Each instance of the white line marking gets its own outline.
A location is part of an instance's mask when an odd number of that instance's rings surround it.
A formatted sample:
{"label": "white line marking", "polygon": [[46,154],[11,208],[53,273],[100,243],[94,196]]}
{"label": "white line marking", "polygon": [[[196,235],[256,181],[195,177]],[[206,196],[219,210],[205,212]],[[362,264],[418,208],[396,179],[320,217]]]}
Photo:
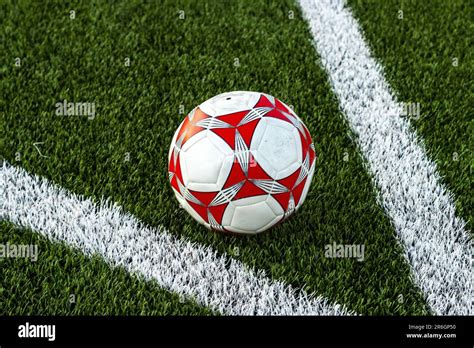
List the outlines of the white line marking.
{"label": "white line marking", "polygon": [[351,127],[358,137],[357,141],[368,163],[369,168],[379,192],[379,199],[391,218],[400,241],[405,250],[405,256],[411,266],[415,281],[425,294],[427,302],[435,313],[449,315],[472,313],[471,303],[472,295],[470,285],[474,276],[469,263],[472,244],[462,219],[456,217],[452,196],[442,185],[434,163],[427,156],[422,143],[411,130],[408,121],[400,117],[402,109],[393,96],[380,67],[372,56],[356,21],[343,2],[326,0],[317,1],[299,0],[302,10],[308,22],[323,65],[328,73],[331,84]]}
{"label": "white line marking", "polygon": [[14,167],[4,162],[1,168],[0,183],[1,200],[0,209],[0,219],[10,221],[14,224],[34,230],[51,240],[64,242],[88,255],[97,254],[101,256],[111,265],[124,267],[129,272],[143,276],[146,280],[154,280],[165,289],[178,293],[185,297],[191,297],[201,304],[227,315],[341,315],[354,314],[341,305],[331,304],[324,298],[310,295],[267,277],[260,271],[253,271],[238,261],[229,257],[219,255],[209,247],[199,246],[175,237],[168,233],[164,227],[152,228],[146,226],[134,217],[109,201],[105,201],[98,205],[89,200],[50,184],[47,180],[29,174],[23,169]]}

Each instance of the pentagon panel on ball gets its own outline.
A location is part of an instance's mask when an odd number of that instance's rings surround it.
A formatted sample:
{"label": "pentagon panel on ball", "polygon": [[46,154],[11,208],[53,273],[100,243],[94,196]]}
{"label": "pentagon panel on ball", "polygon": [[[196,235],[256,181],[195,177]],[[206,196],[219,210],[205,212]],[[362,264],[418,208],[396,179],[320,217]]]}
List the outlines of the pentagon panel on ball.
{"label": "pentagon panel on ball", "polygon": [[309,131],[297,115],[285,104],[278,99],[264,93],[236,91],[218,95],[204,102],[189,113],[174,134],[169,153],[169,178],[174,192],[180,204],[197,221],[214,230],[239,234],[255,234],[266,230],[287,218],[302,205],[308,192],[315,166],[315,150]]}

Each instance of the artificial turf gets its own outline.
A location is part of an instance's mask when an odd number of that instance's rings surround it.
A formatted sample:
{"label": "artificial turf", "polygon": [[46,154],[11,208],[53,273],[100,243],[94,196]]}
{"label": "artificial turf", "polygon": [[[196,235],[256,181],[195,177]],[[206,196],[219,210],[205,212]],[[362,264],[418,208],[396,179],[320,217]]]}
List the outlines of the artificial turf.
{"label": "artificial turf", "polygon": [[2,272],[0,279],[0,296],[1,300],[0,315],[191,315],[205,315],[218,314],[178,295],[164,290],[155,283],[131,275],[121,268],[111,268],[102,258],[95,256],[90,258],[60,243],[52,243],[35,233],[17,228],[6,222],[0,222],[0,245],[37,245],[39,258],[35,261],[24,258],[0,258],[0,265]]}
{"label": "artificial turf", "polygon": [[[22,167],[76,193],[98,200],[107,196],[148,224],[155,226],[162,224],[172,233],[230,254],[250,266],[265,270],[267,275],[327,297],[363,314],[426,314],[428,310],[422,296],[413,283],[390,222],[376,201],[376,194],[368,173],[318,60],[307,26],[294,2],[242,1],[209,1],[201,2],[164,2],[160,4],[125,1],[110,6],[102,2],[1,3],[0,8],[4,15],[0,45],[2,105],[4,112],[4,140],[0,151],[8,162]],[[192,108],[213,95],[230,90],[253,90],[269,93],[292,105],[312,133],[317,153],[316,172],[306,202],[296,216],[267,233],[245,238],[212,233],[195,223],[177,204],[167,179],[167,152],[175,128]],[[102,260],[84,258],[64,245],[46,242],[28,232],[20,232],[7,224],[1,224],[3,240],[34,240],[41,244],[40,267],[16,260],[3,261],[5,274],[11,278],[2,281],[2,308],[5,314],[37,313],[60,314],[65,313],[98,314],[103,305],[112,314],[201,314],[209,312],[188,303],[179,303],[178,297],[161,291],[154,285],[126,275],[120,270],[110,270]],[[366,252],[363,263],[352,259],[331,259],[324,256],[325,245],[334,243],[364,244]],[[55,104],[64,100],[96,102],[95,118],[55,115]],[[64,297],[49,295],[65,293],[87,283],[89,298],[72,311],[64,307]],[[95,279],[115,284],[111,290],[93,291]],[[44,292],[38,283],[29,279],[28,272],[35,272],[51,290]],[[78,268],[73,279],[62,268],[67,265]],[[141,298],[133,298],[134,289],[141,290]],[[15,57],[21,57],[21,67],[15,67]],[[15,279],[28,284],[17,287]],[[76,14],[76,19],[69,18],[72,8]],[[37,142],[43,156],[32,145]],[[112,302],[121,296],[128,300]],[[131,65],[124,65],[129,56]]]}
{"label": "artificial turf", "polygon": [[472,194],[474,162],[472,150],[474,146],[474,96],[473,92],[474,54],[474,25],[472,21],[474,14],[473,2],[460,0],[444,1],[440,0],[428,1],[398,1],[350,0],[349,3],[360,23],[374,55],[384,68],[387,79],[400,101],[410,103],[420,103],[420,117],[410,117],[411,124],[425,143],[430,157],[435,161],[445,184],[454,195],[457,213],[467,222],[468,230],[473,231],[474,198]]}

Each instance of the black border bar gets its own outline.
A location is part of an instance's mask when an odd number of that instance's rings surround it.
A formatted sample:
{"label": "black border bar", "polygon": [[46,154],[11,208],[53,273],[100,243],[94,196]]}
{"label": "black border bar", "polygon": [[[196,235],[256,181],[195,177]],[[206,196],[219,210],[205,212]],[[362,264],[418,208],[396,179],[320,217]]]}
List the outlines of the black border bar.
{"label": "black border bar", "polygon": [[[235,344],[319,344],[404,344],[416,346],[432,346],[447,345],[451,347],[460,346],[472,347],[474,342],[474,317],[449,316],[397,317],[364,316],[354,317],[178,317],[103,317],[66,316],[62,317],[41,316],[21,317],[0,317],[0,347],[5,348],[19,344],[23,345],[94,344],[131,344],[135,345],[152,343],[159,344],[218,344],[222,345]],[[55,339],[52,343],[46,338],[19,338],[19,327],[27,323],[37,325],[55,325]],[[427,336],[416,338],[408,338],[406,334],[422,334]],[[439,338],[438,334],[451,336]]]}

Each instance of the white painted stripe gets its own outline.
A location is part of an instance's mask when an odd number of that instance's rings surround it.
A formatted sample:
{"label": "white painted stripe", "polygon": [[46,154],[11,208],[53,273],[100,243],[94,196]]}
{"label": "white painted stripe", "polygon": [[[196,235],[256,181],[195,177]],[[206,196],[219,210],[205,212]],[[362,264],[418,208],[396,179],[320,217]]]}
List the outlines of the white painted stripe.
{"label": "white painted stripe", "polygon": [[422,143],[411,129],[407,120],[401,117],[402,109],[393,96],[380,67],[373,58],[356,21],[343,2],[326,0],[317,1],[299,0],[304,15],[308,21],[322,63],[327,72],[334,91],[353,131],[358,136],[357,141],[368,163],[369,168],[379,192],[380,201],[390,216],[411,268],[415,281],[425,294],[427,302],[436,314],[450,315],[474,313],[471,306],[472,295],[471,288],[473,273],[470,264],[472,244],[465,227],[465,223],[456,215],[452,196],[442,185],[434,163],[427,156]]}
{"label": "white painted stripe", "polygon": [[209,247],[199,246],[175,237],[168,233],[164,227],[152,228],[146,226],[131,215],[124,212],[115,204],[105,201],[98,205],[89,200],[52,185],[45,179],[30,175],[24,170],[5,163],[1,166],[0,185],[1,200],[0,207],[0,219],[10,221],[17,225],[31,229],[54,241],[62,241],[88,255],[97,254],[101,256],[111,265],[124,267],[129,272],[143,276],[146,280],[153,280],[166,289],[194,299],[199,303],[227,315],[342,315],[353,314],[342,306],[329,304],[326,299],[310,295],[267,277],[260,271],[253,271],[237,260],[218,254]]}

